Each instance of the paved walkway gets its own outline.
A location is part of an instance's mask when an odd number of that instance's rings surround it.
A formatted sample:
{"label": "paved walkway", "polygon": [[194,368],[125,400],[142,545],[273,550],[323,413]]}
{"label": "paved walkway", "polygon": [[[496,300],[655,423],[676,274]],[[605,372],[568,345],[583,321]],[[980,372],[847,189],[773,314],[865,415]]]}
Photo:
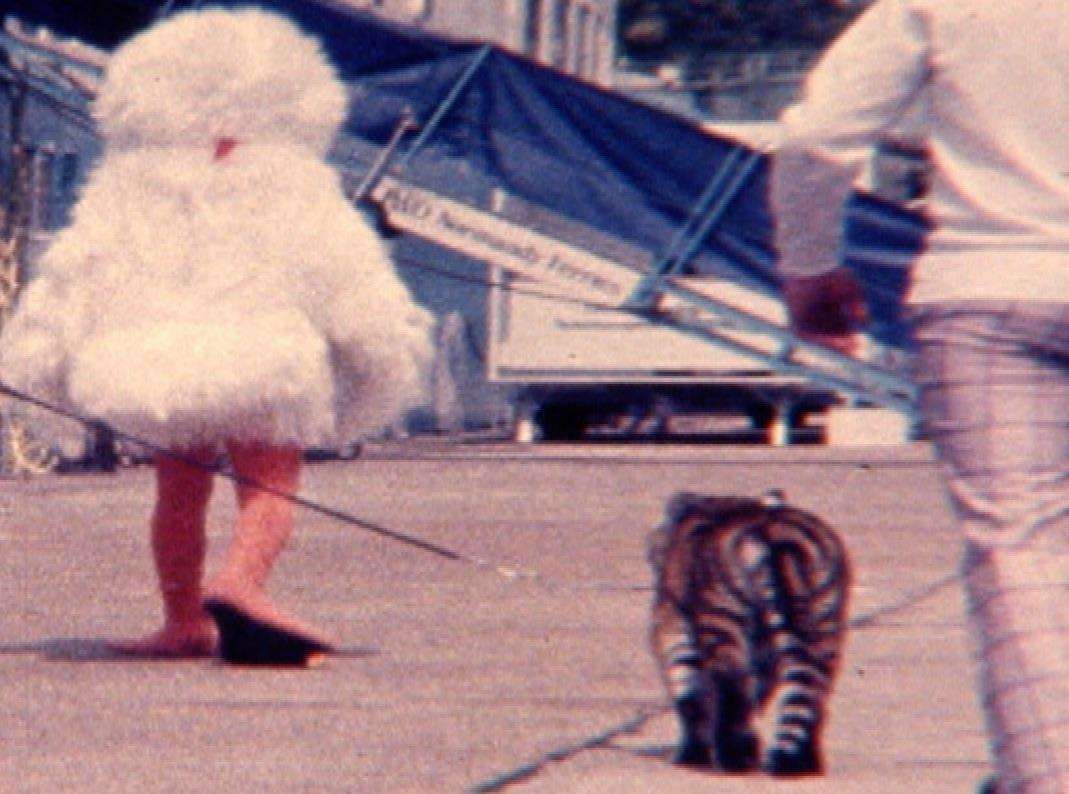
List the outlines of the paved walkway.
{"label": "paved walkway", "polygon": [[[958,546],[926,446],[864,451],[816,448],[648,447],[537,447],[406,444],[371,448],[357,461],[307,467],[303,496],[481,558],[538,574],[511,578],[415,550],[313,513],[301,512],[298,536],[272,581],[279,601],[338,636],[345,652],[318,670],[237,670],[212,662],[116,661],[102,647],[105,638],[137,634],[152,628],[159,612],[146,546],[145,525],[151,502],[151,470],[0,482],[0,693],[0,792],[407,792],[468,791],[599,792],[831,792],[972,794],[987,771],[986,748],[974,696],[959,586],[953,578]],[[755,494],[780,486],[794,502],[818,511],[845,532],[856,563],[855,622],[829,731],[830,774],[821,779],[783,785],[752,778],[718,779],[673,768],[664,761],[676,734],[645,641],[648,600],[644,540],[667,496],[679,489]],[[234,511],[231,489],[221,482],[211,516],[212,562],[222,549]]]}

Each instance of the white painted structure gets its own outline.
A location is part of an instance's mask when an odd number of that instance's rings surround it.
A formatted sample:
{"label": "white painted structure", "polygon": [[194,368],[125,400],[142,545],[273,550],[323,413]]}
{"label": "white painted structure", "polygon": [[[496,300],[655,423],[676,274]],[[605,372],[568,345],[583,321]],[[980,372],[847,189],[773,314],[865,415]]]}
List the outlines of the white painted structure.
{"label": "white painted structure", "polygon": [[454,38],[488,41],[579,78],[604,86],[612,85],[615,50],[616,0],[320,0],[328,5],[343,5],[369,11],[388,19]]}
{"label": "white painted structure", "polygon": [[[617,401],[645,402],[654,414],[659,403],[685,400],[698,389],[708,398],[712,386],[726,399],[735,394],[730,410],[748,413],[759,423],[763,405],[770,410],[769,440],[777,444],[789,443],[796,406],[823,407],[834,401],[828,387],[811,381],[805,372],[778,373],[788,321],[781,301],[719,276],[677,277],[662,286],[656,312],[666,322],[651,322],[626,308],[648,271],[640,265],[648,256],[617,239],[612,253],[599,253],[526,226],[509,217],[510,196],[497,194],[491,213],[387,175],[372,191],[393,227],[488,264],[492,288],[488,307],[486,377],[489,385],[500,390],[519,388],[515,430],[517,440],[532,441],[547,429],[550,419],[538,426],[533,417],[538,408],[553,405],[563,433],[577,433],[590,415],[618,411]],[[895,418],[903,406],[878,414],[886,419],[875,434],[866,432],[868,411],[844,412],[831,429],[835,443],[898,443],[909,436],[909,418]],[[791,352],[792,360],[805,369],[845,381],[856,376],[842,358],[811,345]],[[875,351],[866,343],[863,357]],[[669,413],[683,406],[670,404]],[[604,404],[611,393],[613,405]]]}

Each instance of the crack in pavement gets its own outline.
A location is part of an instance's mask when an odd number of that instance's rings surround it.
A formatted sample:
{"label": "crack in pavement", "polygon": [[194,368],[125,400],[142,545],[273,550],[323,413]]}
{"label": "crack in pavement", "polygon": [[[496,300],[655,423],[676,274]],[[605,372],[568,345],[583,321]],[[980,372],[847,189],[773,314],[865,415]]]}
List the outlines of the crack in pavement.
{"label": "crack in pavement", "polygon": [[607,748],[613,740],[620,736],[636,734],[642,730],[649,721],[669,711],[667,705],[657,709],[641,711],[629,719],[595,735],[576,743],[551,750],[536,759],[473,786],[468,790],[474,794],[491,794],[502,791],[511,785],[533,778],[549,764],[564,762],[587,750]]}
{"label": "crack in pavement", "polygon": [[[473,786],[468,790],[474,794],[495,794],[514,784],[529,780],[537,775],[550,764],[567,761],[584,752],[595,749],[606,749],[618,736],[638,734],[649,721],[671,710],[670,706],[666,705],[654,710],[641,711],[627,720],[579,742],[548,751],[535,760],[518,766]],[[856,616],[847,622],[851,629],[866,629],[878,624],[885,618],[919,604],[956,582],[960,577],[959,572],[953,572],[937,579],[925,586],[912,591],[896,601],[875,608],[864,614]],[[626,586],[622,589],[638,591],[640,587]]]}

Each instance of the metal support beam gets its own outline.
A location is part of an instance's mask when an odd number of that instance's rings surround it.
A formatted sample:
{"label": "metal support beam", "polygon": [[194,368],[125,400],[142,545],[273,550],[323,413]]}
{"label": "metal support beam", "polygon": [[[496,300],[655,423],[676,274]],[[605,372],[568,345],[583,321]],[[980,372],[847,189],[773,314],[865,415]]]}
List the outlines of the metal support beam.
{"label": "metal support beam", "polygon": [[464,72],[421,130],[415,141],[399,162],[399,166],[402,170],[407,167],[414,155],[418,153],[436,131],[445,117],[450,112],[485,61],[489,56],[493,49],[491,45],[487,44],[478,51]]}
{"label": "metal support beam", "polygon": [[[638,315],[649,321],[700,337],[712,343],[764,361],[779,374],[808,380],[832,391],[898,411],[911,417],[915,415],[916,387],[900,373],[840,354],[831,349],[799,339],[788,329],[752,314],[712,299],[680,284],[670,277],[666,277],[661,287],[663,294],[675,300],[681,311],[631,309]],[[731,337],[732,332],[747,332],[759,334],[773,341],[773,352]]]}
{"label": "metal support beam", "polygon": [[735,147],[727,156],[692,207],[685,223],[676,233],[665,250],[651,267],[648,275],[643,278],[628,299],[629,304],[638,307],[651,305],[656,294],[656,285],[662,275],[671,273],[678,253],[685,244],[692,232],[692,228],[707,211],[709,206],[719,193],[741,157],[743,150]]}
{"label": "metal support beam", "polygon": [[752,151],[746,156],[746,149],[740,146],[731,152],[709,182],[692,209],[687,221],[674,238],[665,253],[651,268],[648,274],[642,279],[629,298],[627,303],[635,308],[650,307],[655,302],[665,277],[680,273],[710,233],[721,221],[728,208],[746,184],[763,155],[761,151]]}
{"label": "metal support beam", "polygon": [[375,188],[389,167],[405,135],[417,127],[414,118],[411,113],[406,110],[402,115],[394,129],[388,142],[352,193],[350,199],[355,202],[359,202],[365,199]]}
{"label": "metal support beam", "polygon": [[681,272],[714,228],[719,225],[732,202],[745,186],[763,157],[763,152],[753,150],[739,168],[734,177],[719,197],[717,203],[712,207],[702,223],[676,258],[671,272]]}
{"label": "metal support beam", "polygon": [[[396,171],[402,171],[407,167],[414,155],[422,149],[440,125],[442,121],[459,99],[492,50],[491,45],[485,45],[476,54],[471,62],[443,100],[437,107],[407,151],[396,164]],[[385,174],[394,164],[395,158],[406,135],[419,126],[410,110],[406,109],[395,127],[390,139],[352,193],[350,197],[354,202],[364,200],[375,188]]]}

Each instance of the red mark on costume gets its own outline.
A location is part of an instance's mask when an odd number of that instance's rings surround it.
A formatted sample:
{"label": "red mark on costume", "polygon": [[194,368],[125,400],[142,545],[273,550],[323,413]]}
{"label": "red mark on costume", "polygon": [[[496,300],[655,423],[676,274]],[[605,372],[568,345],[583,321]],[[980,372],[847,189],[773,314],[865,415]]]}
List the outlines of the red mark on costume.
{"label": "red mark on costume", "polygon": [[217,162],[225,159],[239,143],[237,139],[226,137],[220,137],[215,140],[215,146],[213,160]]}

